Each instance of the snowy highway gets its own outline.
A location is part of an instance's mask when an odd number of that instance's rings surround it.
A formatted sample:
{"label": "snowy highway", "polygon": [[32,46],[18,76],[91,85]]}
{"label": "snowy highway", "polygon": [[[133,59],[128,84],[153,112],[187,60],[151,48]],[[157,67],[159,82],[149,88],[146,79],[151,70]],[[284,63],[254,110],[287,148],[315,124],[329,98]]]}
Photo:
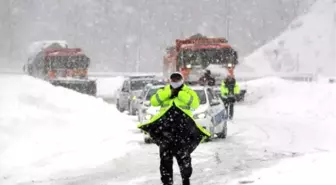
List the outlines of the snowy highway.
{"label": "snowy highway", "polygon": [[[293,131],[288,130],[285,125],[292,124],[290,121],[284,124],[272,119],[250,119],[247,117],[243,119],[236,118],[235,125],[230,125],[230,136],[225,140],[217,140],[200,145],[193,155],[194,174],[191,181],[195,184],[204,185],[218,184],[220,182],[225,182],[235,177],[248,175],[251,171],[274,164],[279,160],[284,158],[297,156],[315,150],[313,146],[305,151],[297,151],[293,150],[294,139]],[[132,142],[138,142],[142,148],[128,154],[121,158],[117,159],[95,169],[87,171],[81,175],[77,174],[72,177],[66,177],[62,179],[57,179],[47,183],[54,184],[81,184],[85,185],[98,184],[114,184],[119,185],[136,184],[140,185],[153,184],[160,184],[158,167],[159,163],[158,152],[158,146],[142,144],[141,136],[139,140],[129,141]],[[179,171],[176,164],[174,168],[177,185],[180,181]],[[282,148],[273,148],[270,146],[282,146]],[[274,125],[269,126],[268,122],[273,122]]]}
{"label": "snowy highway", "polygon": [[[234,118],[228,125],[228,135],[226,139],[216,139],[199,145],[192,155],[193,173],[190,180],[192,185],[335,185],[336,157],[336,44],[335,0],[308,1],[314,3],[301,14],[297,7],[302,4],[311,4],[306,1],[294,1],[293,10],[288,9],[274,12],[277,18],[273,20],[268,13],[271,7],[283,8],[279,3],[252,3],[254,7],[250,8],[260,11],[260,20],[244,5],[242,10],[236,8],[232,9],[243,18],[228,16],[224,19],[211,10],[214,4],[208,4],[209,12],[202,5],[189,1],[185,5],[191,3],[196,4],[184,11],[183,7],[179,7],[181,3],[154,2],[157,11],[169,14],[174,23],[167,27],[167,21],[149,10],[140,9],[148,17],[144,22],[139,12],[130,6],[123,7],[121,1],[114,4],[110,11],[104,2],[104,12],[99,6],[91,8],[87,16],[95,15],[92,20],[81,19],[81,24],[75,24],[76,30],[66,29],[69,25],[66,18],[73,15],[65,13],[71,10],[79,9],[87,10],[81,6],[72,7],[68,4],[51,2],[45,5],[40,3],[17,3],[12,6],[5,4],[5,8],[9,14],[3,19],[4,27],[10,30],[4,31],[0,62],[3,66],[0,73],[0,185],[161,185],[159,166],[159,148],[154,144],[145,144],[140,130],[136,128],[138,118],[118,111],[115,104],[116,93],[123,83],[125,72],[102,72],[115,65],[117,71],[143,71],[137,66],[141,59],[146,70],[154,70],[152,63],[163,65],[165,71],[167,62],[157,61],[154,55],[162,57],[162,51],[171,41],[196,32],[215,37],[225,35],[224,27],[233,27],[232,31],[226,30],[230,45],[235,46],[239,52],[239,63],[234,69],[234,74],[241,88],[247,90],[243,103],[236,104]],[[89,77],[97,78],[97,97],[86,95],[61,87],[56,87],[45,81],[22,74],[21,63],[27,60],[22,49],[17,49],[15,45],[23,46],[36,39],[52,39],[59,36],[75,41],[74,44],[84,48],[100,72],[92,73],[88,69]],[[277,37],[268,34],[267,28],[286,19],[287,14],[298,15]],[[244,58],[241,54],[245,52],[235,38],[248,38],[247,42],[257,49]],[[24,24],[13,24],[24,12],[19,5],[34,8],[41,11],[26,11],[30,18],[22,19]],[[174,184],[182,184],[178,166],[174,158]],[[71,8],[63,13],[65,17],[53,21],[48,13],[56,13],[59,17],[63,5]],[[130,30],[125,30],[112,23],[117,19]],[[124,20],[123,13],[142,20]],[[109,16],[97,19],[96,10]],[[82,33],[77,34],[77,28],[93,37],[85,38]],[[153,24],[152,17],[158,17],[161,24]],[[224,73],[218,65],[211,72]],[[48,71],[53,75],[53,65],[49,63]],[[245,27],[249,27],[257,33],[248,33]],[[262,40],[256,40],[258,34],[265,35]],[[251,23],[242,27],[240,21]],[[48,57],[41,57],[48,61],[54,61]],[[18,34],[20,30],[24,30],[26,34]],[[163,23],[160,27],[164,32],[155,29]],[[9,66],[20,66],[17,70]],[[142,23],[139,31],[137,23]],[[107,23],[107,27],[97,27]],[[146,3],[138,7],[150,5]],[[289,5],[289,1],[282,5]],[[94,46],[95,41],[99,47]]]}
{"label": "snowy highway", "polygon": [[[115,105],[106,103],[99,99],[76,93],[63,88],[56,88],[44,82],[25,76],[2,76],[0,81],[2,86],[8,87],[1,91],[1,106],[0,169],[2,176],[0,184],[13,184],[28,185],[32,184],[55,185],[129,185],[133,184],[142,185],[160,184],[158,149],[156,145],[144,144],[142,136],[136,128],[136,118],[120,113],[115,109]],[[325,83],[292,82],[274,78],[269,78],[252,81],[246,84],[250,92],[244,104],[237,105],[235,119],[229,126],[228,138],[224,140],[216,140],[201,144],[192,155],[194,170],[191,183],[198,185],[224,184],[240,177],[245,177],[260,169],[273,166],[287,158],[295,158],[308,154],[332,152],[336,150],[335,142],[336,138],[335,130],[336,108],[336,90],[334,85]],[[180,182],[179,171],[175,162],[174,169],[176,183]]]}
{"label": "snowy highway", "polygon": [[[319,120],[311,120],[304,123],[300,120],[290,119],[264,118],[264,115],[248,116],[243,114],[253,111],[253,106],[241,106],[237,110],[238,114],[234,123],[230,125],[230,132],[229,137],[225,140],[217,140],[203,144],[194,152],[193,156],[194,174],[192,178],[193,184],[202,185],[213,185],[220,183],[228,182],[234,178],[248,175],[253,171],[263,167],[268,167],[275,164],[280,160],[286,158],[290,158],[312,153],[335,149],[336,148],[322,148],[318,147],[327,141],[323,140],[312,142],[308,142],[304,139],[313,135],[317,135],[321,125],[314,124]],[[54,180],[47,183],[54,184],[76,184],[80,185],[103,184],[108,184],[125,185],[130,184],[145,185],[160,184],[158,167],[159,162],[157,145],[144,145],[140,136],[138,140],[134,140],[129,142],[138,142],[142,147],[118,159],[111,161],[104,165],[77,175]],[[179,169],[175,163],[174,169],[176,182],[180,183]],[[301,128],[306,131],[302,133]],[[335,135],[333,140],[336,141]],[[294,129],[292,125],[296,125]]]}

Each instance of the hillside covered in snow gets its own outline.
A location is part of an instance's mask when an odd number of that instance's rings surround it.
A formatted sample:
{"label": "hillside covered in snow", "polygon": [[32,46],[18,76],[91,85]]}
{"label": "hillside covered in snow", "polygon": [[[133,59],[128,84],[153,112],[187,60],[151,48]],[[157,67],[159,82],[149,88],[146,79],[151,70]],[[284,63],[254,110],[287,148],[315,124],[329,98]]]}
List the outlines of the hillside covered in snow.
{"label": "hillside covered in snow", "polygon": [[335,1],[329,0],[318,0],[307,13],[294,20],[285,31],[269,43],[256,50],[254,53],[244,59],[244,64],[253,67],[257,73],[270,73],[274,72],[287,73],[315,73],[328,76],[332,76],[336,75],[336,60],[335,55],[336,51],[335,47],[336,41],[336,28],[335,30],[336,23],[334,17],[335,5]]}
{"label": "hillside covered in snow", "polygon": [[33,42],[41,40],[65,40],[69,42],[69,46],[81,47],[92,59],[92,69],[96,71],[136,71],[135,63],[140,60],[140,71],[147,72],[161,71],[162,57],[166,47],[172,44],[176,38],[187,37],[198,32],[210,36],[228,36],[226,24],[229,20],[229,40],[238,50],[241,56],[246,55],[276,35],[282,30],[314,0],[237,0],[233,1],[217,0],[134,0],[49,0],[36,0],[22,1],[2,0],[0,8],[0,67],[15,67],[21,69],[23,64],[27,59],[27,47]]}

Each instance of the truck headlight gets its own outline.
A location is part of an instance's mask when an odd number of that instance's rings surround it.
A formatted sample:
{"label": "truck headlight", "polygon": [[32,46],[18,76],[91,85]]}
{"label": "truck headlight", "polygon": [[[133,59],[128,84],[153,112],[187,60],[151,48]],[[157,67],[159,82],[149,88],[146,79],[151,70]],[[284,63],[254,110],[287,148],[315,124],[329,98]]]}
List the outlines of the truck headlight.
{"label": "truck headlight", "polygon": [[196,119],[202,119],[206,118],[206,113],[200,113],[196,114],[193,116],[195,120]]}

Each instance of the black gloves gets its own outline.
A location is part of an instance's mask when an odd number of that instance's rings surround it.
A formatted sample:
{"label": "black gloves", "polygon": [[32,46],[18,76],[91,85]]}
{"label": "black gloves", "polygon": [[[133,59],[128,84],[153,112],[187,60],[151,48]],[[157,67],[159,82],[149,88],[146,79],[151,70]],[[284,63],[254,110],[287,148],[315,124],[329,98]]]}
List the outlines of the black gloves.
{"label": "black gloves", "polygon": [[182,86],[180,87],[175,89],[171,87],[171,94],[170,99],[172,99],[178,96],[178,94],[182,88]]}

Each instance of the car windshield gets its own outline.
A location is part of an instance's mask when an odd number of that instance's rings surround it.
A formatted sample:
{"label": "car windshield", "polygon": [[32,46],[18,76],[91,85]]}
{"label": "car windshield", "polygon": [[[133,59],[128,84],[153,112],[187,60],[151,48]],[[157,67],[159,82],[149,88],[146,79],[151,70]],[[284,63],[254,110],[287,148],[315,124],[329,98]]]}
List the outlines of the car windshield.
{"label": "car windshield", "polygon": [[206,104],[207,100],[206,102],[206,95],[204,90],[195,90],[195,91],[197,94],[200,100],[200,104]]}
{"label": "car windshield", "polygon": [[135,91],[143,89],[147,84],[151,83],[152,80],[148,80],[150,79],[146,80],[132,80],[131,83],[131,91]]}
{"label": "car windshield", "polygon": [[147,94],[145,98],[147,101],[151,99],[150,98],[160,89],[158,88],[152,88],[154,89],[150,89]]}

